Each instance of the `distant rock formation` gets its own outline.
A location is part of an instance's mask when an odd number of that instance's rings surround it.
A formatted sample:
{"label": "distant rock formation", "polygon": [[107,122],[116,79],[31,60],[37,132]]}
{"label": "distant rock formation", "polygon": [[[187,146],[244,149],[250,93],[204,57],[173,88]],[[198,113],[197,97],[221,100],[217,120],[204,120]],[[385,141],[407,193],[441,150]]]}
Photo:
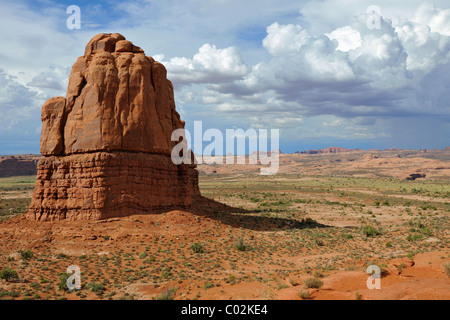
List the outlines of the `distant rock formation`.
{"label": "distant rock formation", "polygon": [[275,150],[269,151],[253,151],[252,150],[251,155],[265,155],[269,156],[273,154],[277,154],[280,155],[285,154],[279,149]]}
{"label": "distant rock formation", "polygon": [[142,49],[134,45],[118,33],[97,35],[87,44],[84,56],[78,58],[71,70],[66,98],[60,97],[51,98],[42,107],[42,126],[40,150],[42,157],[39,161],[37,179],[32,201],[27,217],[34,220],[89,219],[95,220],[177,207],[187,208],[191,205],[194,197],[199,196],[197,165],[174,165],[170,157],[172,148],[177,142],[171,142],[171,134],[176,129],[184,128],[184,123],[175,109],[175,103],[172,83],[166,77],[166,69],[162,64],[145,55]]}
{"label": "distant rock formation", "polygon": [[354,151],[353,149],[349,149],[337,147],[328,147],[330,148],[326,148],[317,150],[311,150],[298,152],[301,154],[327,154],[334,153],[332,154],[338,153],[342,153]]}
{"label": "distant rock formation", "polygon": [[24,176],[27,175],[36,175],[37,171],[37,164],[39,160],[39,156],[33,155],[16,155],[14,156],[0,156],[0,177]]}

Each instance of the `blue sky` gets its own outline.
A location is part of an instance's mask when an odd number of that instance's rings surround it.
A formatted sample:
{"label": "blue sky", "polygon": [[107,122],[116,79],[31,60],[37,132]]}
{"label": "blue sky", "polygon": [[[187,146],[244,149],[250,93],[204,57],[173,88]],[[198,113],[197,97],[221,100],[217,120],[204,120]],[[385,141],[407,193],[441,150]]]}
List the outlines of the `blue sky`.
{"label": "blue sky", "polygon": [[[189,0],[62,1],[42,0],[1,0],[0,10],[0,154],[39,153],[40,108],[48,98],[65,94],[70,69],[77,57],[83,54],[85,45],[95,34],[103,32],[118,32],[144,49],[146,54],[167,65],[169,79],[174,83],[177,108],[190,130],[195,120],[203,120],[203,128],[217,128],[223,131],[228,128],[280,128],[280,148],[285,152],[335,146],[354,148],[442,148],[450,145],[450,6],[447,1],[387,1],[325,0],[321,1],[259,0]],[[81,30],[69,30],[66,26],[68,5],[78,5],[81,10]],[[380,29],[368,29],[366,9],[375,4],[381,9]]]}

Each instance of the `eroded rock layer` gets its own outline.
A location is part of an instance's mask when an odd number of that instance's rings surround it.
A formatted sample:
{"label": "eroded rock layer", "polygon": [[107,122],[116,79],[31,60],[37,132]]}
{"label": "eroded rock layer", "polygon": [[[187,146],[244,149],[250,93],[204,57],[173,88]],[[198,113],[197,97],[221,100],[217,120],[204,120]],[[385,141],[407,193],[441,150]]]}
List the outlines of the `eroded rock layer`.
{"label": "eroded rock layer", "polygon": [[176,207],[189,207],[194,197],[199,195],[197,172],[194,165],[174,165],[170,157],[171,151],[176,142],[170,141],[173,130],[184,128],[184,124],[176,110],[172,84],[166,77],[167,72],[163,65],[146,56],[143,51],[119,34],[99,34],[92,39],[86,47],[84,56],[78,58],[71,71],[66,98],[62,97],[51,98],[42,107],[42,128],[40,149],[42,157],[39,162],[37,180],[30,209],[27,215],[30,219],[40,220],[81,219],[101,219]]}
{"label": "eroded rock layer", "polygon": [[187,207],[191,205],[193,196],[197,195],[198,176],[195,171],[183,166],[172,165],[170,158],[163,155],[121,152],[107,153],[106,151],[87,154],[79,154],[62,157],[44,157],[39,161],[36,187],[30,209],[31,218],[38,220],[85,219],[94,220],[127,215],[148,213],[153,210],[168,209],[176,206]]}

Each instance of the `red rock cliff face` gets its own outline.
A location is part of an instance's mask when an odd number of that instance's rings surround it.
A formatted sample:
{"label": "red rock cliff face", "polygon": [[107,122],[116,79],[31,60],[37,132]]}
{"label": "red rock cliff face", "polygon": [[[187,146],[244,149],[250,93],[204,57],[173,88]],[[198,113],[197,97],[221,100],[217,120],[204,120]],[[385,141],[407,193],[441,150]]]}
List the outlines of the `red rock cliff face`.
{"label": "red rock cliff face", "polygon": [[127,41],[121,34],[98,34],[87,44],[84,56],[77,58],[70,75],[67,96],[51,98],[42,107],[42,128],[40,149],[42,156],[38,164],[37,182],[32,201],[27,217],[34,220],[87,219],[102,219],[177,207],[189,208],[194,197],[199,196],[198,173],[194,165],[174,165],[169,157],[175,142],[171,142],[171,134],[175,129],[184,128],[184,124],[176,110],[172,84],[166,77],[166,67],[144,54],[143,50]]}

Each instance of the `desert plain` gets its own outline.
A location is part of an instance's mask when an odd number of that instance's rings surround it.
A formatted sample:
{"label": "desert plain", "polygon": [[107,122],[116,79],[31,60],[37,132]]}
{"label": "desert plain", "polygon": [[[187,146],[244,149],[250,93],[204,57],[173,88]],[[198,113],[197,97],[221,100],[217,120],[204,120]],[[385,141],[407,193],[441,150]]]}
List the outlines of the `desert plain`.
{"label": "desert plain", "polygon": [[[319,300],[336,299],[355,300],[388,299],[448,300],[450,296],[450,252],[449,248],[450,178],[450,150],[349,150],[337,153],[309,154],[281,154],[279,172],[272,176],[261,176],[259,165],[198,165],[201,196],[190,209],[157,212],[93,221],[32,221],[25,219],[35,184],[35,175],[4,177],[0,181],[0,298],[20,300],[100,299],[175,300]],[[81,290],[69,290],[67,286],[67,267],[77,265],[81,272]],[[374,265],[380,268],[380,289],[369,289],[367,268]],[[407,179],[417,173],[421,178]]]}

